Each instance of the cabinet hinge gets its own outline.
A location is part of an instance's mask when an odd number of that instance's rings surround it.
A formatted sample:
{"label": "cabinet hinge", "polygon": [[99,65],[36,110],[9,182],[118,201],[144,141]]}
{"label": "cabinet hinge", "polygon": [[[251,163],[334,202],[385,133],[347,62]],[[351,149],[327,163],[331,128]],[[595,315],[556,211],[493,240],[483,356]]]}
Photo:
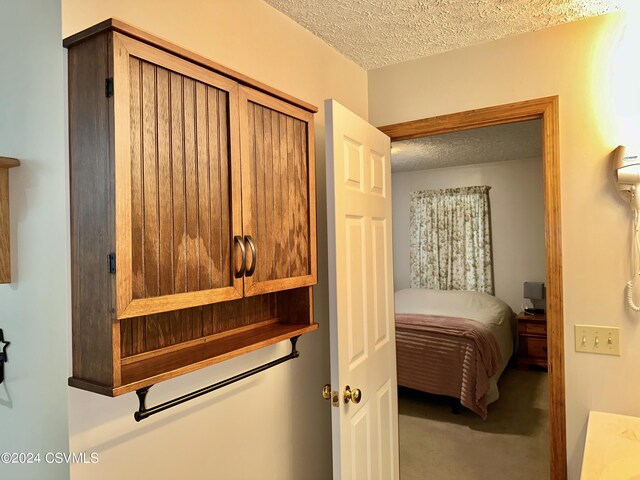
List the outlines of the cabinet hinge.
{"label": "cabinet hinge", "polygon": [[116,254],[112,253],[108,255],[108,265],[109,273],[111,274],[115,274],[116,272],[116,262],[115,255]]}
{"label": "cabinet hinge", "polygon": [[111,78],[107,78],[105,82],[105,94],[107,98],[109,98],[113,96],[114,92],[114,84],[112,76]]}

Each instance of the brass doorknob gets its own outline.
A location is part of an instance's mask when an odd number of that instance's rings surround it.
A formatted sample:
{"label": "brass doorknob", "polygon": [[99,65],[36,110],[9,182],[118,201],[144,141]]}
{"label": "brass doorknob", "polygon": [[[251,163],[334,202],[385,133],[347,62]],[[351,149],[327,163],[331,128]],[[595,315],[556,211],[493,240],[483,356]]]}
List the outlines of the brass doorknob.
{"label": "brass doorknob", "polygon": [[327,400],[331,398],[331,385],[329,384],[325,384],[322,390],[322,394],[323,398]]}
{"label": "brass doorknob", "polygon": [[348,403],[350,401],[355,404],[359,403],[362,397],[361,390],[356,388],[352,391],[349,385],[346,385],[343,397],[345,403]]}

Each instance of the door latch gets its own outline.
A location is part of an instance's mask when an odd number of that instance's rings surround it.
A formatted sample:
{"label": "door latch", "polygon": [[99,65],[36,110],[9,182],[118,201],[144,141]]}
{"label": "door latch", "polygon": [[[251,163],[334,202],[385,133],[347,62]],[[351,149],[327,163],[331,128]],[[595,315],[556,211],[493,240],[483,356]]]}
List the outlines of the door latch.
{"label": "door latch", "polygon": [[340,399],[338,391],[332,391],[331,389],[331,385],[329,384],[325,384],[322,390],[322,394],[323,398],[327,400],[331,399],[332,405],[334,407],[339,407],[339,401]]}

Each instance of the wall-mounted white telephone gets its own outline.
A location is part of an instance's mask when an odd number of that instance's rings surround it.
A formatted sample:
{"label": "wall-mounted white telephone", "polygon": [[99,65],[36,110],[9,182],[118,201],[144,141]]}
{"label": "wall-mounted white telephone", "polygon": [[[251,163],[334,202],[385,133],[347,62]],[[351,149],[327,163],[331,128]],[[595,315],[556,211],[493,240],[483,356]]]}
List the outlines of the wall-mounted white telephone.
{"label": "wall-mounted white telephone", "polygon": [[635,304],[633,298],[633,290],[636,278],[640,275],[640,227],[639,223],[640,201],[640,157],[638,151],[629,151],[623,146],[618,146],[613,153],[613,167],[614,177],[618,191],[623,198],[629,203],[633,211],[633,225],[631,253],[634,272],[633,276],[627,284],[626,295],[628,305],[635,311],[640,311],[640,307]]}

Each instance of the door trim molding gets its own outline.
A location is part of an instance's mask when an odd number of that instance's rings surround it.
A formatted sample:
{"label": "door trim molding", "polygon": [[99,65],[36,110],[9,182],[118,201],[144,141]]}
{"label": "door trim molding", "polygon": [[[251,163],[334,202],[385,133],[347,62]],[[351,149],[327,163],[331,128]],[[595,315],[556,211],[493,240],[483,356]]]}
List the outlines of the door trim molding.
{"label": "door trim molding", "polygon": [[542,119],[543,129],[543,162],[546,248],[548,351],[549,373],[550,469],[551,479],[563,480],[567,477],[566,425],[564,366],[564,339],[562,273],[559,143],[559,96],[551,96],[542,98],[461,112],[378,127],[393,140],[402,140],[423,136],[455,132],[476,128],[538,119]]}

